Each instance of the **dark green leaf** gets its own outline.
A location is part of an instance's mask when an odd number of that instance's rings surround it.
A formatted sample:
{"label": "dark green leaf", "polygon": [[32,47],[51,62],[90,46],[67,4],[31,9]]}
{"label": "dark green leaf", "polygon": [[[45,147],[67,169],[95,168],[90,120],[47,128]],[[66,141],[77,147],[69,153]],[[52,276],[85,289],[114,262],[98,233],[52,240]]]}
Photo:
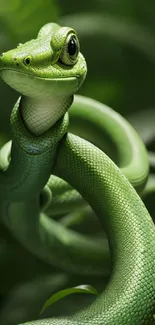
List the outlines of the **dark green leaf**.
{"label": "dark green leaf", "polygon": [[50,306],[54,303],[63,298],[71,294],[79,293],[90,294],[98,295],[98,294],[97,290],[93,287],[89,285],[81,285],[79,286],[73,287],[62,290],[59,291],[54,294],[47,300],[43,306],[43,307],[40,313],[42,313]]}

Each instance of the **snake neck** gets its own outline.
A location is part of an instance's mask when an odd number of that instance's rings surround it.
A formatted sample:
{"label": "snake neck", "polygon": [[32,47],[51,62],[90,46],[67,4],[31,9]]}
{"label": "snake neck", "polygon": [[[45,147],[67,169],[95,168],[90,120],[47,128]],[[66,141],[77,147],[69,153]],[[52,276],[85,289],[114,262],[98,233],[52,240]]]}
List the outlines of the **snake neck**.
{"label": "snake neck", "polygon": [[22,96],[20,104],[20,109],[22,117],[29,131],[35,135],[38,136],[44,133],[54,125],[65,113],[71,105],[73,101],[73,96],[61,97],[47,98],[49,99],[43,98],[45,99],[26,97],[27,96]]}

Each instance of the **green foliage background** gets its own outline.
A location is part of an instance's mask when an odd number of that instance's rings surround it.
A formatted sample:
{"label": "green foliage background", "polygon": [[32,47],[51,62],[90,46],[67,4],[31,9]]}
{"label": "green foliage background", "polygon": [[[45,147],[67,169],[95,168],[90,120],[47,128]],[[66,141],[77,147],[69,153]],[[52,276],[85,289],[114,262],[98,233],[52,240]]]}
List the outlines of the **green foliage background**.
{"label": "green foliage background", "polygon": [[[65,25],[74,27],[78,33],[81,45],[81,51],[85,55],[88,66],[88,76],[80,92],[82,94],[100,100],[125,116],[130,118],[131,114],[154,108],[155,100],[155,93],[154,89],[155,83],[155,0],[142,1],[138,0],[134,1],[128,0],[124,1],[108,0],[82,1],[65,0],[0,0],[0,52],[13,48],[19,43],[36,37],[37,32],[43,24],[52,21]],[[0,325],[13,325],[26,319],[28,313],[21,303],[21,297],[25,296],[25,304],[33,298],[37,303],[42,295],[42,304],[54,289],[49,284],[49,277],[56,269],[52,269],[24,250],[1,225],[0,236],[0,277],[1,281],[0,288],[1,301],[0,320]],[[0,80],[0,94],[1,102],[0,109],[1,131],[1,143],[5,140],[10,138],[9,118],[14,102],[19,95]],[[54,278],[56,289],[60,288],[64,285],[76,285],[82,283],[83,279],[73,276],[68,280],[65,274],[60,274],[59,278]],[[39,312],[33,303],[29,309],[29,319]],[[31,281],[36,277],[37,284],[34,291]],[[23,285],[21,291],[13,291],[19,284]],[[97,280],[90,279],[90,283],[98,287]],[[60,308],[67,310],[68,306],[65,302]],[[83,298],[79,298],[78,305],[82,304]],[[41,280],[41,275],[46,275],[45,281]],[[29,281],[29,287],[24,286]],[[59,314],[57,307],[55,313]]]}

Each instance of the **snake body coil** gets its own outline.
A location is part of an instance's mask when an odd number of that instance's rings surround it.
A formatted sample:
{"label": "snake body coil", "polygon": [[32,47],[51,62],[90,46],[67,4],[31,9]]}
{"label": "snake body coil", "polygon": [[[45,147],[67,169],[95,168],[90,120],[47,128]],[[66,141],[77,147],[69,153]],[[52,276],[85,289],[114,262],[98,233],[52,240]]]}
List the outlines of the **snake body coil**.
{"label": "snake body coil", "polygon": [[[84,80],[86,73],[86,64],[82,55],[79,51],[79,42],[75,31],[67,27],[61,27],[56,24],[46,24],[40,31],[37,38],[1,55],[0,62],[0,75],[12,87],[21,92],[23,96],[16,104],[12,114],[11,121],[13,140],[2,149],[0,155],[1,213],[3,221],[15,236],[29,249],[43,259],[64,268],[68,266],[73,270],[81,271],[80,263],[87,268],[88,273],[97,274],[101,273],[101,256],[110,265],[108,245],[99,249],[99,243],[93,244],[91,240],[59,226],[47,217],[46,212],[40,213],[41,199],[45,199],[46,204],[52,203],[52,196],[49,178],[52,174],[62,179],[74,188],[71,195],[76,195],[75,189],[93,209],[103,225],[107,235],[111,252],[112,270],[106,289],[89,308],[82,310],[71,317],[56,318],[29,322],[27,325],[81,325],[85,324],[94,325],[133,325],[152,324],[155,304],[155,231],[154,225],[145,207],[136,191],[141,193],[148,177],[148,161],[146,151],[143,144],[134,130],[125,120],[111,110],[92,100],[82,97],[76,97],[75,101],[69,111],[70,115],[70,128],[75,134],[68,132],[68,115],[67,111],[73,100],[73,96]],[[114,150],[110,151],[110,158],[103,152],[102,144],[99,139],[102,126],[101,118],[104,118],[106,140],[104,144],[108,153],[109,142]],[[86,130],[89,125],[92,132],[92,125],[99,131],[94,140],[91,132]],[[118,166],[110,159],[114,157]],[[94,272],[94,263],[98,263]]]}

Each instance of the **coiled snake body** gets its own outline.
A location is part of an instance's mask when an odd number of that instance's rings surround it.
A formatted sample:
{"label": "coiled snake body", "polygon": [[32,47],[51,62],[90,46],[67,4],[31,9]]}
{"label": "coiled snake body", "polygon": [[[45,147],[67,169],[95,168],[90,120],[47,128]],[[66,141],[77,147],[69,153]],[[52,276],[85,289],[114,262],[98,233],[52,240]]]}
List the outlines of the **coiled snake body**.
{"label": "coiled snake body", "polygon": [[[43,259],[53,264],[79,271],[85,266],[87,273],[101,273],[102,267],[101,257],[110,264],[108,245],[101,249],[98,243],[94,244],[88,239],[58,225],[46,216],[46,208],[52,200],[52,185],[56,180],[48,177],[52,174],[61,178],[77,190],[93,209],[104,226],[108,237],[112,261],[112,271],[105,290],[90,307],[77,313],[73,317],[57,318],[29,322],[27,325],[81,325],[85,324],[96,325],[125,325],[152,324],[155,302],[155,228],[150,216],[136,191],[141,193],[148,177],[148,161],[146,152],[143,144],[134,130],[124,119],[108,108],[90,99],[78,96],[73,100],[73,96],[84,80],[86,75],[86,65],[84,57],[79,51],[79,42],[75,31],[71,28],[59,26],[53,23],[43,26],[36,39],[20,45],[15,49],[2,54],[0,60],[0,74],[4,81],[22,94],[12,111],[11,122],[13,140],[2,148],[0,154],[0,163],[1,213],[3,221],[15,236],[29,249]],[[115,159],[118,167],[103,151],[100,135],[103,123],[105,125],[106,151],[111,144],[110,157]],[[70,130],[79,135],[68,132],[68,108],[70,113]],[[74,198],[76,191],[71,189],[70,194]],[[94,127],[96,132],[92,133]],[[40,213],[41,207],[44,211]]]}

